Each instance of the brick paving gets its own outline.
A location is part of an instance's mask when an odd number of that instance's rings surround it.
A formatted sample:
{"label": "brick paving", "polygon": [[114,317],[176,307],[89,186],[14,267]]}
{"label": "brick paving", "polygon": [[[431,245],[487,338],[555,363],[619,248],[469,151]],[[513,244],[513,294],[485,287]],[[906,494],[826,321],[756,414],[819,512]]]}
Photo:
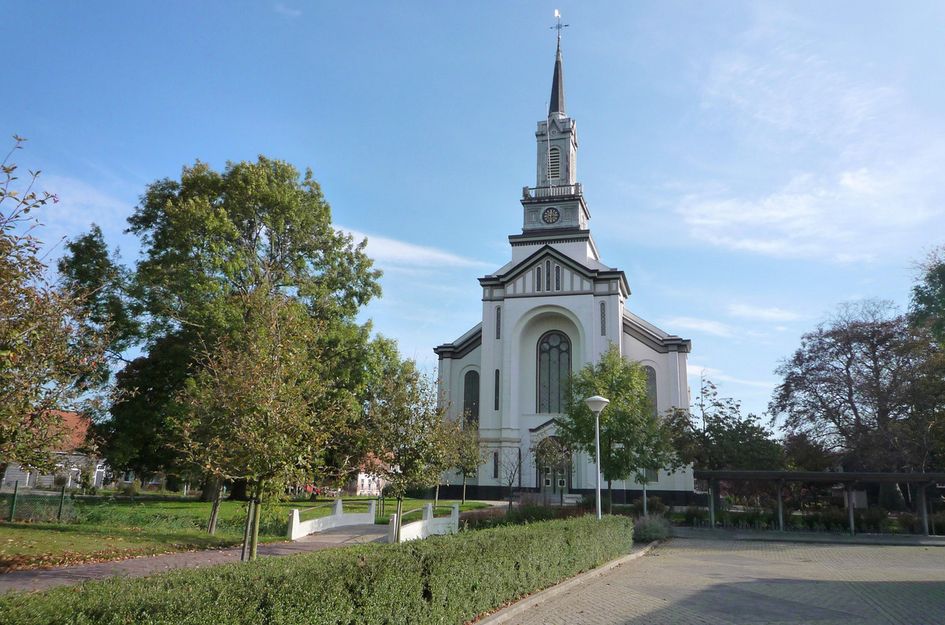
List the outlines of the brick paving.
{"label": "brick paving", "polygon": [[896,624],[901,625],[924,625],[945,624],[945,551],[940,547],[860,545],[832,545],[685,539],[675,539],[637,560],[577,586],[503,622],[516,625],[784,625],[791,624],[848,625]]}
{"label": "brick paving", "polygon": [[[77,584],[86,581],[117,576],[130,577],[144,576],[176,569],[213,565],[240,561],[241,547],[192,551],[93,564],[45,569],[16,571],[0,574],[0,593],[22,590],[29,591],[46,589],[57,586]],[[307,536],[297,541],[260,544],[258,551],[260,556],[282,556],[368,542],[386,541],[387,525],[363,525],[337,528]]]}

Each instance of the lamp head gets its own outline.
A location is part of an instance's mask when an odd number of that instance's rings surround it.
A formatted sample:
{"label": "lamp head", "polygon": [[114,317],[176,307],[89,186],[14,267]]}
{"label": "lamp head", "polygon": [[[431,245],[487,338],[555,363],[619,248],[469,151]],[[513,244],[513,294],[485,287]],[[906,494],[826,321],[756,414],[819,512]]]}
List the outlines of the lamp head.
{"label": "lamp head", "polygon": [[596,394],[595,396],[589,397],[584,400],[589,409],[595,414],[599,414],[610,402],[609,400]]}

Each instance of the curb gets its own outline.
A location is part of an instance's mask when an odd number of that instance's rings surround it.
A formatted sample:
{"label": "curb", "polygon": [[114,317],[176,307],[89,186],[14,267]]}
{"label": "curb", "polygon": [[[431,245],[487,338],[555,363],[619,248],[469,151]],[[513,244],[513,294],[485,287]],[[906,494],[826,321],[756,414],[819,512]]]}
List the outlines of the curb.
{"label": "curb", "polygon": [[665,541],[654,541],[637,551],[618,558],[595,569],[590,570],[533,594],[523,598],[478,621],[474,621],[475,625],[497,625],[505,622],[534,606],[564,593],[576,586],[591,579],[601,576],[622,565],[640,558]]}
{"label": "curb", "polygon": [[940,537],[916,537],[912,540],[902,540],[878,534],[860,534],[855,536],[791,532],[777,532],[773,531],[769,534],[752,534],[748,531],[717,529],[672,528],[671,536],[678,539],[713,540],[745,542],[768,542],[835,546],[852,545],[896,546],[903,547],[945,547],[945,540]]}

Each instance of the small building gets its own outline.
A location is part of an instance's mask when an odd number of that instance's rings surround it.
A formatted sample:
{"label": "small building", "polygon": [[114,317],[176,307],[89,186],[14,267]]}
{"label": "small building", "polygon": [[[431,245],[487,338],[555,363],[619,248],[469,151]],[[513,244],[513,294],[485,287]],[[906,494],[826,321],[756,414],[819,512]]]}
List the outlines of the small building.
{"label": "small building", "polygon": [[85,483],[89,486],[101,487],[105,481],[106,467],[104,460],[84,452],[89,428],[91,424],[89,418],[76,412],[66,411],[52,411],[60,418],[60,427],[63,433],[61,448],[53,452],[54,462],[54,471],[47,473],[30,470],[15,463],[9,465],[3,475],[0,487],[11,488],[18,483],[20,488],[53,488],[60,486],[75,488]]}

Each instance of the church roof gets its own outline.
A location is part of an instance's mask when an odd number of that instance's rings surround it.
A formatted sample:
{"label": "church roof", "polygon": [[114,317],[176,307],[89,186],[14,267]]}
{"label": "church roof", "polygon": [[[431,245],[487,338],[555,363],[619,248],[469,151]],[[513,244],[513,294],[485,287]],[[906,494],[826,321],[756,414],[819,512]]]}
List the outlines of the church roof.
{"label": "church roof", "polygon": [[562,61],[562,56],[559,39],[556,55],[549,108],[549,116],[554,113],[565,114],[565,102],[564,85]]}
{"label": "church roof", "polygon": [[691,341],[668,333],[624,308],[623,313],[623,331],[658,352],[663,353],[671,351],[689,353],[691,349]]}

